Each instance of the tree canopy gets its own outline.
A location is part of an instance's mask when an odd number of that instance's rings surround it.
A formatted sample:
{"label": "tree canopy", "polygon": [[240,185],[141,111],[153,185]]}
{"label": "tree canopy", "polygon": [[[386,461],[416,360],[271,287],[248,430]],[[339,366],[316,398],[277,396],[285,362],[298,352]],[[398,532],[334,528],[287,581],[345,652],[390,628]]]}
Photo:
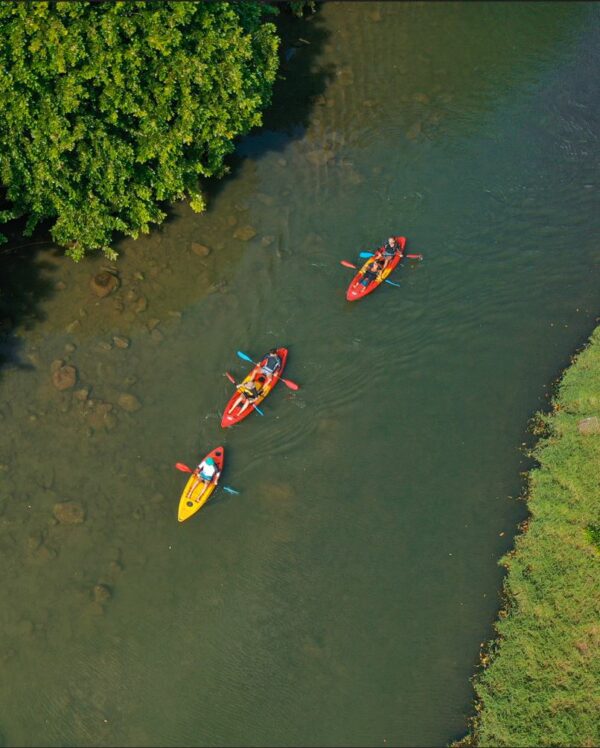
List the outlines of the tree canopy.
{"label": "tree canopy", "polygon": [[76,2],[13,2],[0,4],[0,178],[9,208],[0,212],[0,223],[26,215],[25,235],[30,235],[41,220],[50,220],[52,238],[77,260],[89,249],[103,249],[108,256],[115,256],[109,245],[115,230],[135,237],[165,217],[160,202],[186,197],[196,212],[205,209],[198,179],[224,174],[224,157],[234,149],[233,140],[261,123],[261,111],[268,105],[278,66],[276,27],[264,19],[273,9],[261,2],[177,2],[161,0],[118,2],[83,0]]}

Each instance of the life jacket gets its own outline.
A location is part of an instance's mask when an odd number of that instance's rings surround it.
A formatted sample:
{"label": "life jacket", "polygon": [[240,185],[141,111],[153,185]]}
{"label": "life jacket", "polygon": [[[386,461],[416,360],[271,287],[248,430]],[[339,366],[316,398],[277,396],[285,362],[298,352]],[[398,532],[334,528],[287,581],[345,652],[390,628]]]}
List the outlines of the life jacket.
{"label": "life jacket", "polygon": [[253,381],[249,383],[242,386],[241,391],[246,397],[252,398],[257,397],[260,393],[262,389],[263,385],[259,385],[257,382]]}

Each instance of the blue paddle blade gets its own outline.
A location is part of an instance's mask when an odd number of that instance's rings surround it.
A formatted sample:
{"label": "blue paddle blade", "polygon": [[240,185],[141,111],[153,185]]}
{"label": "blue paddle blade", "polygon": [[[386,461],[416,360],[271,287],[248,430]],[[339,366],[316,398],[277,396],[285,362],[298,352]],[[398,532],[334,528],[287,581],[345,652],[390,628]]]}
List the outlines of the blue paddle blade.
{"label": "blue paddle blade", "polygon": [[264,412],[258,407],[259,406],[253,405],[254,410],[255,410],[262,416],[264,416]]}
{"label": "blue paddle blade", "polygon": [[400,284],[398,283],[396,283],[386,279],[385,282],[391,285],[398,287],[400,287]]}
{"label": "blue paddle blade", "polygon": [[240,351],[237,351],[237,356],[251,363],[254,363],[252,359],[247,355],[244,353]]}
{"label": "blue paddle blade", "polygon": [[359,255],[360,258],[367,258],[372,257],[374,256],[372,252],[368,252],[364,251],[366,252],[360,252]]}
{"label": "blue paddle blade", "polygon": [[239,495],[240,492],[228,486],[222,486],[223,490],[229,493]]}

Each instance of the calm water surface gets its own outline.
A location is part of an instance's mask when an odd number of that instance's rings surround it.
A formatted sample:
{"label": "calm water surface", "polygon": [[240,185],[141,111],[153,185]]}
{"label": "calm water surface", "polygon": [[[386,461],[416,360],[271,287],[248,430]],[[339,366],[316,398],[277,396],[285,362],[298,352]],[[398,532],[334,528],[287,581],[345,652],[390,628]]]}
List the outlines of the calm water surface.
{"label": "calm water surface", "polygon": [[[11,361],[0,371],[0,662],[0,734],[8,745],[442,745],[463,732],[471,707],[470,679],[498,608],[502,574],[496,561],[509,547],[524,508],[517,502],[528,418],[545,403],[546,388],[594,326],[600,275],[598,172],[600,8],[595,4],[327,3],[286,42],[282,85],[263,128],[241,142],[231,176],[211,189],[209,213],[197,217],[182,203],[163,227],[141,240],[120,243],[120,289],[101,301],[89,290],[89,278],[107,263],[99,257],[74,266],[49,248],[37,254],[34,268],[10,271],[17,336]],[[280,384],[263,408],[234,430],[220,430],[220,415],[232,389],[223,372],[241,377],[247,368],[234,354],[239,348],[256,357],[273,344],[290,346],[287,376],[302,385],[296,394]],[[424,253],[426,261],[395,271],[402,288],[384,287],[363,302],[348,305],[343,296],[353,273],[339,265],[393,233],[407,235],[409,251]],[[236,497],[221,493],[184,526],[176,522],[177,500],[187,477],[172,468],[176,460],[192,464],[220,442],[227,450],[225,481],[242,492]],[[76,387],[59,393],[50,380],[55,359],[77,367]],[[76,501],[86,510],[83,524],[58,524],[52,516],[56,502]],[[135,395],[142,408],[128,413],[116,404],[123,393]],[[94,600],[96,584],[107,585],[111,599]],[[193,253],[193,241],[211,247],[208,258]],[[245,242],[234,235],[246,226],[257,232]],[[129,348],[114,346],[113,335],[129,339]]]}

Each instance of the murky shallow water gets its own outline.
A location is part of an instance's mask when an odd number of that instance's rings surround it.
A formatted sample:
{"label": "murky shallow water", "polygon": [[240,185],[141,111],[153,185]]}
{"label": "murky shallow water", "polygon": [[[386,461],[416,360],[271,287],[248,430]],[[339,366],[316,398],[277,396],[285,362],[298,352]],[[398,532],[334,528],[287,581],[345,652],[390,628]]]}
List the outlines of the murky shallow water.
{"label": "murky shallow water", "polygon": [[[197,217],[184,205],[174,206],[172,220],[146,238],[121,243],[120,289],[100,300],[91,292],[88,279],[108,263],[99,257],[76,266],[44,250],[27,277],[10,276],[19,290],[17,363],[1,370],[0,619],[0,732],[7,744],[90,745],[420,745],[443,744],[462,732],[471,704],[470,677],[497,610],[501,573],[496,564],[524,511],[516,502],[527,419],[544,401],[546,387],[594,325],[599,274],[597,174],[599,11],[594,4],[328,3],[300,30],[285,70],[290,86],[277,98],[264,130],[244,140],[231,178],[213,188],[209,213]],[[222,372],[246,372],[235,350],[257,356],[276,343],[291,348],[286,375],[302,385],[298,394],[279,386],[258,414],[225,433],[218,424],[231,388]],[[402,288],[385,287],[361,303],[347,304],[343,297],[352,272],[338,265],[392,233],[404,233],[425,262],[396,271]],[[220,492],[196,518],[181,526],[176,523],[177,500],[187,477],[172,468],[176,460],[191,464],[219,442],[228,450],[224,480],[242,492],[237,498]],[[51,367],[56,359],[77,367],[77,386],[59,393],[52,384]],[[64,500],[78,502],[86,513],[81,524],[57,524],[52,509]],[[117,404],[124,393],[135,396],[142,408],[129,413]],[[234,235],[248,225],[257,233],[245,242]],[[193,252],[193,241],[212,248],[207,258]]]}

